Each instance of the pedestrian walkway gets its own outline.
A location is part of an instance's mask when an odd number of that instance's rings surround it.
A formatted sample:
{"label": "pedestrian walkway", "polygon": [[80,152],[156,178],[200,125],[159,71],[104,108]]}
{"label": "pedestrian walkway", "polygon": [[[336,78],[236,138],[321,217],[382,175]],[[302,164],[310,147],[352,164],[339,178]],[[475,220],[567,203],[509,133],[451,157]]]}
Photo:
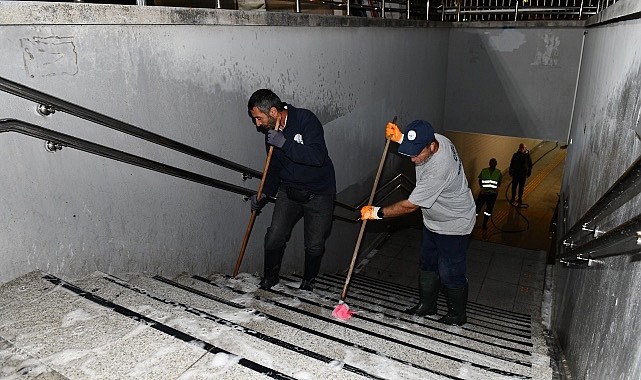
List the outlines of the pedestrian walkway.
{"label": "pedestrian walkway", "polygon": [[487,241],[527,249],[548,251],[552,242],[550,232],[550,225],[559,200],[560,186],[566,154],[566,150],[560,149],[556,143],[546,141],[530,153],[534,162],[532,175],[527,179],[523,199],[523,203],[520,208],[508,202],[511,195],[511,178],[506,173],[499,191],[499,195],[487,230],[482,229],[482,216],[478,219],[477,224],[472,234],[472,239]]}

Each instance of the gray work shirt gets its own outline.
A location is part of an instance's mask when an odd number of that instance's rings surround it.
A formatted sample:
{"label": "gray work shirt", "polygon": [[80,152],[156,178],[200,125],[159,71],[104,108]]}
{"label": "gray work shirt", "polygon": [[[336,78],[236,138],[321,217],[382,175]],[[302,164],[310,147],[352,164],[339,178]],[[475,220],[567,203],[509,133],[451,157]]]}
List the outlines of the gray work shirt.
{"label": "gray work shirt", "polygon": [[424,226],[433,232],[445,235],[463,235],[470,234],[475,224],[475,203],[465,175],[462,163],[454,145],[448,138],[439,134],[434,135],[439,144],[439,150],[424,164],[416,167],[416,186],[408,198],[409,202],[421,207]]}

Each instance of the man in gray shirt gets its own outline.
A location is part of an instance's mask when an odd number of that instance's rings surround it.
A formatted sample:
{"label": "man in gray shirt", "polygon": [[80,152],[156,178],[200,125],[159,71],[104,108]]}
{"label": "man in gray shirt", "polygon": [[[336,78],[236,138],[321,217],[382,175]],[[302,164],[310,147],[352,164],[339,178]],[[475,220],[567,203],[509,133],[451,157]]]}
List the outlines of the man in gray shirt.
{"label": "man in gray shirt", "polygon": [[468,294],[467,278],[465,277],[467,252],[469,237],[475,223],[475,202],[467,181],[460,158],[453,143],[444,136],[436,133],[427,121],[417,120],[406,126],[404,135],[394,123],[388,123],[386,130],[386,137],[400,144],[398,152],[409,157],[415,165],[416,175],[416,186],[409,198],[384,207],[366,206],[361,209],[361,219],[376,220],[408,214],[421,209],[423,220],[423,234],[420,264],[419,288],[420,300],[418,304],[405,312],[415,315],[435,315],[437,311],[437,298],[441,282],[444,286],[447,298],[448,313],[438,321],[452,325],[463,325],[466,321],[466,306]]}

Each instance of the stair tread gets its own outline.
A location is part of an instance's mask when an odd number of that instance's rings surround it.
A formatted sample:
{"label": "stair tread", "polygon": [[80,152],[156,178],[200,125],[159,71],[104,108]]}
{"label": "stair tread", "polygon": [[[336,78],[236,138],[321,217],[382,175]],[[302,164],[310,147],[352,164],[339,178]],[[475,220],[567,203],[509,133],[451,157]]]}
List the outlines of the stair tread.
{"label": "stair tread", "polygon": [[[98,272],[69,283],[40,271],[34,271],[0,286],[0,344],[0,359],[17,350],[25,353],[25,359],[40,363],[54,379],[111,378],[131,377],[142,378],[205,378],[204,373],[215,372],[217,378],[253,379],[258,378],[335,378],[354,379],[375,378],[440,379],[549,378],[549,359],[540,345],[542,337],[511,339],[488,335],[482,326],[466,330],[462,327],[446,326],[428,318],[412,317],[391,308],[375,294],[368,294],[361,288],[365,300],[352,303],[359,314],[347,321],[340,321],[330,314],[337,301],[336,281],[341,277],[319,276],[319,286],[312,292],[298,290],[296,277],[286,276],[271,292],[257,289],[259,278],[245,273],[234,278],[218,274],[205,277],[184,275],[173,279],[141,274],[118,277]],[[525,329],[527,317],[515,314],[512,323]],[[540,327],[530,321],[532,334],[540,334]],[[370,280],[360,277],[364,285]],[[471,314],[486,312],[478,309]]]}

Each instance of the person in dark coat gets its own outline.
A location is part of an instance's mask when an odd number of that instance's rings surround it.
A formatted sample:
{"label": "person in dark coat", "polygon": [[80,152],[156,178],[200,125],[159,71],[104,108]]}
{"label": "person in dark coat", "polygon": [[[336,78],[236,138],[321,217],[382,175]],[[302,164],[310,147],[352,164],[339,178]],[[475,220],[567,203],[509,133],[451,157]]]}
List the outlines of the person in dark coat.
{"label": "person in dark coat", "polygon": [[273,146],[273,152],[260,199],[253,195],[251,199],[251,210],[259,212],[266,204],[269,197],[277,196],[271,223],[266,233],[264,247],[264,274],[259,286],[263,289],[269,289],[278,283],[283,254],[294,226],[302,218],[304,222],[305,261],[303,279],[299,289],[312,291],[325,249],[325,243],[331,231],[336,190],[335,170],[326,146],[322,124],[312,111],[282,102],[278,96],[269,89],[261,89],[254,92],[248,102],[248,113],[258,131],[265,134],[265,147],[267,151]]}
{"label": "person in dark coat", "polygon": [[509,169],[509,174],[512,178],[512,186],[510,203],[514,203],[515,198],[517,194],[517,188],[518,190],[517,204],[522,204],[522,200],[526,178],[531,175],[532,167],[532,162],[529,151],[525,145],[521,143],[518,150],[513,154]]}

